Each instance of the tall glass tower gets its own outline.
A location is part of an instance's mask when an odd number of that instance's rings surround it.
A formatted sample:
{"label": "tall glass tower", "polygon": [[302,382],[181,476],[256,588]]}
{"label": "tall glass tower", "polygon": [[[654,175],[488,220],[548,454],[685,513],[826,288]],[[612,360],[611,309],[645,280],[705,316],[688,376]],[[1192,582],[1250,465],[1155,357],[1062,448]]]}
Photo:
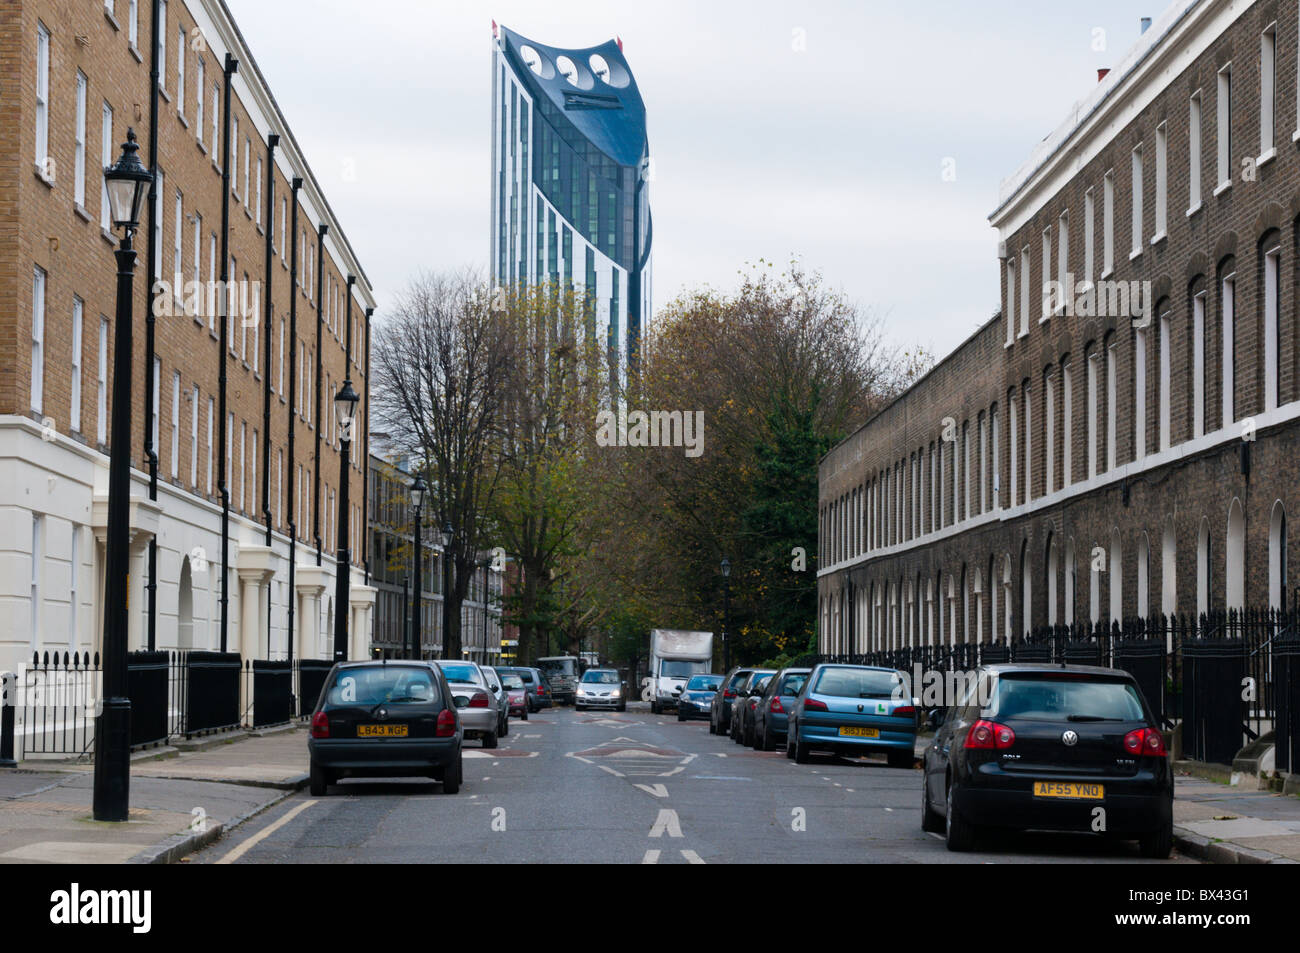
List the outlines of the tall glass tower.
{"label": "tall glass tower", "polygon": [[637,359],[642,329],[651,312],[650,262],[652,227],[648,193],[649,165],[645,106],[617,39],[589,49],[561,49],[536,43],[494,23],[492,55],[492,182],[491,271],[494,284],[551,283],[586,294],[590,332],[606,338],[617,354],[621,378]]}

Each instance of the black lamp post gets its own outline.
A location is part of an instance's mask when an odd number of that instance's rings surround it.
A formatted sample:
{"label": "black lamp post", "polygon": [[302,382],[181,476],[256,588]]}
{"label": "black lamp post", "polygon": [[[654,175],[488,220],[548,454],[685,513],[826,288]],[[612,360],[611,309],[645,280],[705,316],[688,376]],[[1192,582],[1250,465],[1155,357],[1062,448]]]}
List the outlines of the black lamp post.
{"label": "black lamp post", "polygon": [[724,659],[724,671],[730,671],[729,624],[729,581],[731,566],[729,559],[724,556],[721,562],[721,571],[724,581],[724,614],[723,637]]}
{"label": "black lamp post", "polygon": [[491,558],[484,558],[479,564],[484,573],[482,598],[483,606],[483,641],[484,661],[487,661],[488,631],[488,616],[489,570],[491,563]]}
{"label": "black lamp post", "polygon": [[417,474],[409,492],[414,509],[414,606],[412,614],[412,633],[410,658],[419,659],[422,635],[422,507],[428,490],[421,476]]}
{"label": "black lamp post", "polygon": [[353,388],[349,376],[333,399],[340,430],[340,471],[338,535],[334,632],[334,662],[346,661],[348,653],[348,617],[350,597],[350,522],[349,518],[350,454],[353,427],[359,397]]}
{"label": "black lamp post", "polygon": [[443,622],[442,653],[444,658],[448,657],[451,623],[451,611],[450,600],[452,573],[450,548],[454,539],[454,532],[448,520],[442,528],[441,534],[443,569]]}
{"label": "black lamp post", "polygon": [[104,170],[113,224],[122,231],[123,238],[115,254],[118,266],[116,296],[114,366],[104,604],[102,710],[96,719],[95,756],[93,782],[93,817],[102,821],[128,821],[129,808],[129,762],[131,707],[127,692],[127,663],[130,515],[130,466],[133,341],[133,281],[136,256],[131,240],[139,225],[142,202],[153,180],[153,172],[145,168],[136,154],[138,148],[134,131],[130,128],[117,164]]}

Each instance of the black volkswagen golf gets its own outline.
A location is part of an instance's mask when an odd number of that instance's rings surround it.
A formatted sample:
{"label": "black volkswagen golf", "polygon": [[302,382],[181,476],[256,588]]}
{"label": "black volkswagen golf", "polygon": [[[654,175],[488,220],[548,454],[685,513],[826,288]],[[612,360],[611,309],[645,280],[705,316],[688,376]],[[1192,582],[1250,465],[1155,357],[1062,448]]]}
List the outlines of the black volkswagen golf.
{"label": "black volkswagen golf", "polygon": [[443,672],[434,664],[422,662],[361,661],[336,664],[326,679],[312,719],[308,743],[310,759],[310,791],[313,796],[325,796],[328,786],[343,777],[429,777],[441,782],[444,794],[456,794],[462,779],[461,745],[463,736],[457,709],[469,700],[453,697]]}
{"label": "black volkswagen golf", "polygon": [[1173,776],[1162,733],[1134,679],[1127,672],[1094,666],[991,665],[979,669],[960,703],[948,710],[924,756],[922,827],[927,831],[944,832],[950,851],[970,850],[977,833],[985,829],[1075,831],[1138,840],[1144,857],[1167,857],[1172,847]]}

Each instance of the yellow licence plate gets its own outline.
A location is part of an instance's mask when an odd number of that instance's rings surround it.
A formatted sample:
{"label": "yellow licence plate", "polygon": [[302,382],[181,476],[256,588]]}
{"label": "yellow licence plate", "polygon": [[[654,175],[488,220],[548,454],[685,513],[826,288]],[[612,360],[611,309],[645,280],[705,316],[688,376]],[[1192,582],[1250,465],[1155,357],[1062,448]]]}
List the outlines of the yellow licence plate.
{"label": "yellow licence plate", "polygon": [[408,726],[404,724],[373,724],[369,725],[358,725],[357,730],[357,737],[404,737],[408,735]]}
{"label": "yellow licence plate", "polygon": [[1034,781],[1034,796],[1092,800],[1104,800],[1104,785],[1093,783],[1044,781]]}
{"label": "yellow licence plate", "polygon": [[874,728],[868,728],[841,726],[838,732],[840,736],[850,737],[879,738],[879,730]]}

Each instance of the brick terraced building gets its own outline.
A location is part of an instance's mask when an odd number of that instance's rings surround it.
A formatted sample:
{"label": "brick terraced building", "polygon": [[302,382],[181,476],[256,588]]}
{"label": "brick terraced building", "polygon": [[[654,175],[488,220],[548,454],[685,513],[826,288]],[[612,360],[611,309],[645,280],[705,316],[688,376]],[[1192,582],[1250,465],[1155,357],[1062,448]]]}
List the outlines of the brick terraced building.
{"label": "brick terraced building", "polygon": [[[116,159],[130,126],[139,138],[140,158],[157,170],[154,204],[136,236],[132,465],[131,647],[230,649],[249,659],[286,658],[321,657],[331,656],[340,447],[332,396],[347,377],[362,396],[350,478],[352,658],[366,654],[372,590],[364,575],[367,360],[372,293],[362,268],[226,6],[219,0],[6,0],[0,7],[0,124],[10,139],[0,154],[0,619],[0,669],[13,669],[35,653],[98,650],[101,631],[115,307],[115,249],[101,169]],[[229,501],[223,628],[222,456]],[[230,296],[211,293],[228,270]]]}
{"label": "brick terraced building", "polygon": [[1295,305],[1300,246],[1300,115],[1297,5],[1235,0],[1177,0],[1003,185],[990,221],[999,233],[1002,286],[999,312],[900,397],[825,456],[820,465],[819,647],[829,653],[1006,640],[1038,626],[1248,606],[1290,606],[1293,577],[1286,515],[1300,507],[1300,316]]}

